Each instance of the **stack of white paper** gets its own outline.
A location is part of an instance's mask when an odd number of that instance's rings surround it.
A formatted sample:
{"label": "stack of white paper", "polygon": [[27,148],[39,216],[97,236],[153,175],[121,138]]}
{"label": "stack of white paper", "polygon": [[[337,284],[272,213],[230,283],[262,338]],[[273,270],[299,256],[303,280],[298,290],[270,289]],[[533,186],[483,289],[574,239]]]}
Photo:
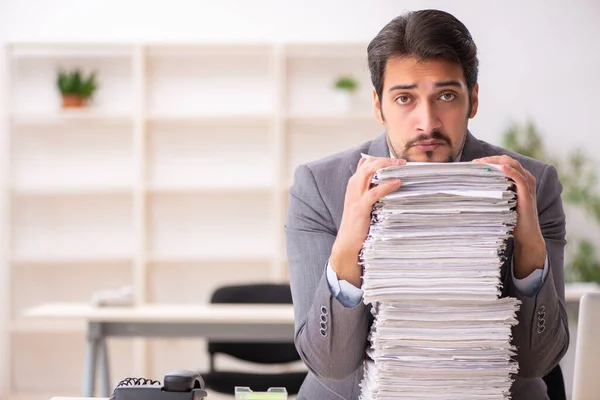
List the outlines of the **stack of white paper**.
{"label": "stack of white paper", "polygon": [[370,343],[362,387],[361,400],[406,399],[474,399],[489,400],[510,398],[509,390],[518,367],[514,358],[515,350],[511,345],[511,327],[517,323],[516,314],[520,304],[515,298],[501,298],[501,254],[516,222],[516,200],[511,181],[494,165],[474,163],[409,163],[404,166],[391,167],[378,171],[373,180],[375,185],[393,178],[402,179],[401,189],[381,199],[374,207],[371,227],[362,252],[364,303],[373,305],[375,320],[369,337]]}

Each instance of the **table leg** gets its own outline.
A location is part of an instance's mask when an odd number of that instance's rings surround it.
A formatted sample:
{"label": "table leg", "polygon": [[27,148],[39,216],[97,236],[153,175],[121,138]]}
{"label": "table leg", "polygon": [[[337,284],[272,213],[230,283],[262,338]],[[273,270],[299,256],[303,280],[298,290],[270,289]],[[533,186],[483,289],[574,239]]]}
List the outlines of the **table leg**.
{"label": "table leg", "polygon": [[100,385],[100,397],[109,397],[111,393],[110,380],[110,373],[108,353],[106,338],[104,338],[99,341],[99,363]]}
{"label": "table leg", "polygon": [[[93,397],[95,393],[95,388],[97,368],[99,362],[98,357],[98,353],[102,344],[105,340],[104,333],[105,330],[103,324],[98,322],[88,322],[87,333],[87,346],[85,366],[84,376],[83,393],[84,397]],[[106,354],[105,361],[108,359]]]}
{"label": "table leg", "polygon": [[97,363],[98,343],[98,339],[91,337],[88,333],[87,344],[85,366],[84,372],[83,395],[85,397],[93,397],[95,388],[96,368]]}

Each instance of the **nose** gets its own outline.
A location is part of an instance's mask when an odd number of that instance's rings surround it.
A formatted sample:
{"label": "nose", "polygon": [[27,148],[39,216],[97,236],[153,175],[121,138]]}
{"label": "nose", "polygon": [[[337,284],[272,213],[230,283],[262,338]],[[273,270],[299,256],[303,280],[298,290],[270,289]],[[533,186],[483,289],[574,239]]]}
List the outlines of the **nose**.
{"label": "nose", "polygon": [[436,111],[434,107],[431,103],[427,102],[422,102],[415,111],[416,113],[416,124],[415,128],[419,133],[430,134],[441,127],[441,122],[437,115]]}

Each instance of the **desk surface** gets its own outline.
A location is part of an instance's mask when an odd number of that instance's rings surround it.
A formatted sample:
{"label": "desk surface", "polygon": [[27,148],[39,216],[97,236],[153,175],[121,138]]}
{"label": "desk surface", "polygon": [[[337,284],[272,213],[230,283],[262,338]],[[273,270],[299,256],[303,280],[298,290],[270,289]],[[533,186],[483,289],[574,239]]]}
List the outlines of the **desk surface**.
{"label": "desk surface", "polygon": [[[195,305],[147,305],[136,307],[98,307],[85,303],[51,303],[29,309],[24,312],[24,318],[77,319],[82,319],[93,322],[122,322],[145,323],[195,323],[218,324],[294,324],[294,315],[292,305],[233,305],[217,304]],[[600,285],[588,283],[575,283],[566,285],[565,302],[577,302],[585,293],[594,292],[600,292]]]}
{"label": "desk surface", "polygon": [[600,292],[600,285],[593,283],[568,283],[565,287],[565,302],[578,302],[584,294],[592,292]]}
{"label": "desk surface", "polygon": [[98,307],[84,303],[51,303],[29,309],[24,312],[24,318],[44,318],[83,319],[93,322],[126,322],[149,323],[190,323],[235,324],[294,324],[294,315],[292,305],[275,304],[271,305],[226,305],[222,304],[216,305],[209,304],[205,305],[147,305],[136,307]]}

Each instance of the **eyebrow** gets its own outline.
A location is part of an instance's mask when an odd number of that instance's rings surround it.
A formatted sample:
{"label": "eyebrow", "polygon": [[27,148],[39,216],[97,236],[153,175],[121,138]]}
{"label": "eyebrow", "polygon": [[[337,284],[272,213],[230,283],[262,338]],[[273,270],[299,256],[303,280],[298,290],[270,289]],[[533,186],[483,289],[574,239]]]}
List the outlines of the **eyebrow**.
{"label": "eyebrow", "polygon": [[450,86],[461,88],[463,87],[459,81],[451,80],[450,81],[446,81],[436,82],[434,86],[437,88],[443,87]]}
{"label": "eyebrow", "polygon": [[[443,81],[437,82],[433,85],[437,88],[445,87],[450,86],[455,87],[462,88],[461,82],[453,80],[448,80],[450,81]],[[409,90],[417,88],[417,84],[408,84],[410,85],[402,84],[392,86],[389,90],[389,92],[391,92],[395,90]]]}

